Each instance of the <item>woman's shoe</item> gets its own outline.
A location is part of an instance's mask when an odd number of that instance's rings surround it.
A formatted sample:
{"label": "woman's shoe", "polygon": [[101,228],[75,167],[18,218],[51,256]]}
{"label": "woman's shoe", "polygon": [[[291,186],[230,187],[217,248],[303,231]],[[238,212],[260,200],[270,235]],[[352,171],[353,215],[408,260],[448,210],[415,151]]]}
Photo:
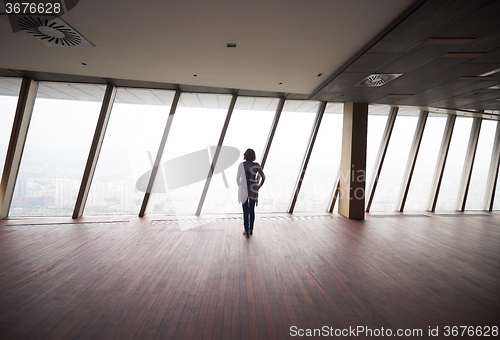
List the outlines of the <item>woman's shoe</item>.
{"label": "woman's shoe", "polygon": [[244,232],[243,231],[243,235],[246,237],[250,236],[249,235],[248,233]]}

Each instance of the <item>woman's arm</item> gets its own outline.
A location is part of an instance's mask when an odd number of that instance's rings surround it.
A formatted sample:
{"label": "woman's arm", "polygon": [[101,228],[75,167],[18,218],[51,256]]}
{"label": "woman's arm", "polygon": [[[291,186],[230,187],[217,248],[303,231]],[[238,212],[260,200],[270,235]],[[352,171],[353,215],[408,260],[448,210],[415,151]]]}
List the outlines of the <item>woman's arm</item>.
{"label": "woman's arm", "polygon": [[264,184],[266,177],[260,165],[261,164],[256,164],[258,165],[257,170],[257,171],[259,174],[261,179],[259,184],[258,185],[259,189]]}
{"label": "woman's arm", "polygon": [[242,178],[244,178],[245,174],[243,163],[240,163],[238,169],[236,179],[237,185],[240,186],[242,182]]}

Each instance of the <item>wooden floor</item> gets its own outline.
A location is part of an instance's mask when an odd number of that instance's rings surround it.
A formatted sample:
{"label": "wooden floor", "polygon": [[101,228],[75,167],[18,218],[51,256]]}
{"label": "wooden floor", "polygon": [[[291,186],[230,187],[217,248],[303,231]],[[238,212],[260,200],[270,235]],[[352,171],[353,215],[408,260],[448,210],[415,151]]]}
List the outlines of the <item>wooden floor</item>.
{"label": "wooden floor", "polygon": [[[193,218],[179,221],[161,217],[118,217],[97,223],[98,219],[84,219],[75,224],[67,219],[41,219],[0,221],[0,339],[7,339],[289,339],[296,330],[318,329],[325,326],[340,330],[364,326],[374,330],[421,329],[426,339],[430,328],[439,327],[439,338],[444,338],[444,326],[500,326],[500,213],[468,215],[370,215],[363,221],[348,220],[338,215],[258,215],[254,235],[248,239],[243,236],[242,222],[235,216]],[[355,339],[367,338],[364,332]]]}

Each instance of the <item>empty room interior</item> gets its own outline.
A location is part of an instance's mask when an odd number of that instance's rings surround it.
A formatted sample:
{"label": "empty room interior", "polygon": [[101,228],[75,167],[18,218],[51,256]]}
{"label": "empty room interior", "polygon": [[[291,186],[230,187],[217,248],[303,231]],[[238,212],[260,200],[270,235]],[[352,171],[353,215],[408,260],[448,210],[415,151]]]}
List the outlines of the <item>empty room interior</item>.
{"label": "empty room interior", "polygon": [[500,321],[500,0],[380,0],[130,1],[65,0],[21,2],[6,0],[0,5],[0,339],[281,339],[304,338],[478,338],[499,336]]}

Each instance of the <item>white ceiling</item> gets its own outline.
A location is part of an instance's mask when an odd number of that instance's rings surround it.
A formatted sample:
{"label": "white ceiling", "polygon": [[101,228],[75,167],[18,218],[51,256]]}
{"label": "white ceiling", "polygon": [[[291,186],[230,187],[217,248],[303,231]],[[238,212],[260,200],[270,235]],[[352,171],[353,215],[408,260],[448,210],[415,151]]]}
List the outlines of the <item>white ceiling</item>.
{"label": "white ceiling", "polygon": [[[412,4],[413,0],[184,0],[161,1],[112,0],[84,0],[61,18],[96,46],[94,47],[47,47],[24,32],[13,33],[5,14],[0,21],[0,69],[31,71],[178,84],[265,91],[309,94],[365,46]],[[238,43],[235,49],[226,48],[226,43]]]}

